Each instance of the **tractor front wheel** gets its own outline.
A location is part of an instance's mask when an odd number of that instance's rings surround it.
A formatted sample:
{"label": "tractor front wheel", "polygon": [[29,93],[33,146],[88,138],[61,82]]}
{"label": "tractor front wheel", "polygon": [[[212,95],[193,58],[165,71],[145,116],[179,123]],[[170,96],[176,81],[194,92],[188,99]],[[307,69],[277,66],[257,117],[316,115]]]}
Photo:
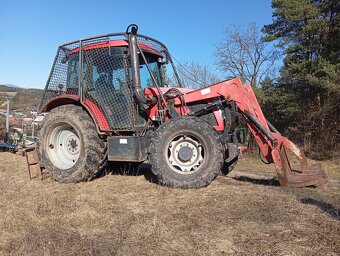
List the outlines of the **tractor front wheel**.
{"label": "tractor front wheel", "polygon": [[103,162],[104,154],[104,144],[98,136],[95,125],[87,113],[80,107],[72,105],[64,105],[51,110],[44,119],[42,127],[39,132],[39,151],[42,163],[54,179],[60,182],[73,183],[89,180],[93,178],[100,168],[100,163]]}
{"label": "tractor front wheel", "polygon": [[182,188],[198,188],[206,186],[218,175],[222,167],[223,161],[223,148],[218,135],[211,125],[204,121],[196,117],[183,117],[168,121],[161,125],[157,130],[151,141],[149,159],[153,173],[157,176],[160,183],[167,186]]}

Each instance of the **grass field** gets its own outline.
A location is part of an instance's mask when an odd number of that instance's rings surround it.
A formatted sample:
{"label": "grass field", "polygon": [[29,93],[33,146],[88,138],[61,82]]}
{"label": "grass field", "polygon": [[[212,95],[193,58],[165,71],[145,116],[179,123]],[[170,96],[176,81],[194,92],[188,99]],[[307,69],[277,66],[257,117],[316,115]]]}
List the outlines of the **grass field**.
{"label": "grass field", "polygon": [[197,255],[340,255],[340,167],[330,162],[324,163],[330,181],[325,187],[296,189],[281,188],[275,179],[274,166],[262,164],[259,160],[248,157],[241,160],[235,170],[228,177],[219,177],[208,187],[197,190],[183,190],[166,188],[150,182],[150,170],[140,170],[139,175],[110,174],[87,183],[73,184],[60,184],[48,178],[42,181],[36,180],[29,181],[24,157],[8,153],[0,153],[0,255]]}
{"label": "grass field", "polygon": [[0,96],[12,96],[12,97],[16,95],[18,93],[16,92],[1,92],[0,90]]}

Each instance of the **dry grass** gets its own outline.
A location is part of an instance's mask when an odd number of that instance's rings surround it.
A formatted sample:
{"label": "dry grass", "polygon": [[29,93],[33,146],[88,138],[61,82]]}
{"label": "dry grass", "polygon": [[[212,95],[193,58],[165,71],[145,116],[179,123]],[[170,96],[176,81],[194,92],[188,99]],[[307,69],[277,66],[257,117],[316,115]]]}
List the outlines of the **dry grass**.
{"label": "dry grass", "polygon": [[[181,190],[162,187],[148,181],[149,173],[145,171],[136,176],[118,175],[109,175],[87,183],[75,184],[59,184],[51,179],[29,181],[24,157],[0,152],[0,255],[234,255],[340,255],[339,180],[339,167],[328,162],[326,169],[332,181],[323,188],[283,189],[277,186],[277,182],[273,177],[273,166],[265,166],[257,160],[250,159],[242,160],[235,171],[228,177],[218,177],[209,187],[198,190]],[[255,175],[256,171],[262,175]]]}
{"label": "dry grass", "polygon": [[0,91],[0,96],[15,96],[17,92],[4,92]]}

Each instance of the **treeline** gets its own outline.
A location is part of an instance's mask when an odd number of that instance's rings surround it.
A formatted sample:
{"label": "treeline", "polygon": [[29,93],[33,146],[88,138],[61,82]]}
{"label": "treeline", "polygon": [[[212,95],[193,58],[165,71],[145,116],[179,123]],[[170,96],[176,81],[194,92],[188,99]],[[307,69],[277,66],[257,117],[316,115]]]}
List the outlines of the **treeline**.
{"label": "treeline", "polygon": [[264,34],[263,41],[267,42],[274,41],[283,51],[284,55],[283,64],[277,81],[272,81],[268,78],[263,81],[260,96],[261,103],[267,116],[276,126],[301,145],[310,156],[321,159],[339,157],[340,143],[339,109],[340,105],[340,12],[340,2],[335,0],[272,0],[273,18],[272,24],[266,25],[262,30]]}
{"label": "treeline", "polygon": [[0,85],[0,106],[6,102],[6,96],[11,96],[10,107],[11,110],[14,109],[16,110],[33,109],[37,108],[38,105],[43,92],[43,90],[39,89],[28,89],[17,87],[8,86],[4,85]]}
{"label": "treeline", "polygon": [[12,100],[11,107],[13,109],[23,110],[24,109],[37,109],[39,103],[43,93],[43,90],[39,89],[21,89],[23,90],[18,90],[18,91]]}
{"label": "treeline", "polygon": [[8,85],[4,85],[0,84],[0,92],[15,92],[20,88],[12,86]]}

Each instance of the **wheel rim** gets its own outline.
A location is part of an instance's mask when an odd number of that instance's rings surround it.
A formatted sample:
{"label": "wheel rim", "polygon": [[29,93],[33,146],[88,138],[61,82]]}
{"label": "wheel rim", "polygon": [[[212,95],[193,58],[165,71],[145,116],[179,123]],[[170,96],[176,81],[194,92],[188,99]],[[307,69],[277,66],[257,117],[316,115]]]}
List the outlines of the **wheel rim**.
{"label": "wheel rim", "polygon": [[66,170],[73,167],[76,163],[80,155],[81,143],[80,139],[77,132],[75,130],[71,125],[64,123],[60,124],[51,131],[47,138],[47,144],[46,146],[49,158],[53,165],[60,169]]}
{"label": "wheel rim", "polygon": [[200,140],[194,136],[190,135],[180,135],[172,139],[168,145],[167,158],[168,163],[172,170],[178,173],[183,174],[190,174],[197,171],[202,164],[204,160],[204,149]]}

